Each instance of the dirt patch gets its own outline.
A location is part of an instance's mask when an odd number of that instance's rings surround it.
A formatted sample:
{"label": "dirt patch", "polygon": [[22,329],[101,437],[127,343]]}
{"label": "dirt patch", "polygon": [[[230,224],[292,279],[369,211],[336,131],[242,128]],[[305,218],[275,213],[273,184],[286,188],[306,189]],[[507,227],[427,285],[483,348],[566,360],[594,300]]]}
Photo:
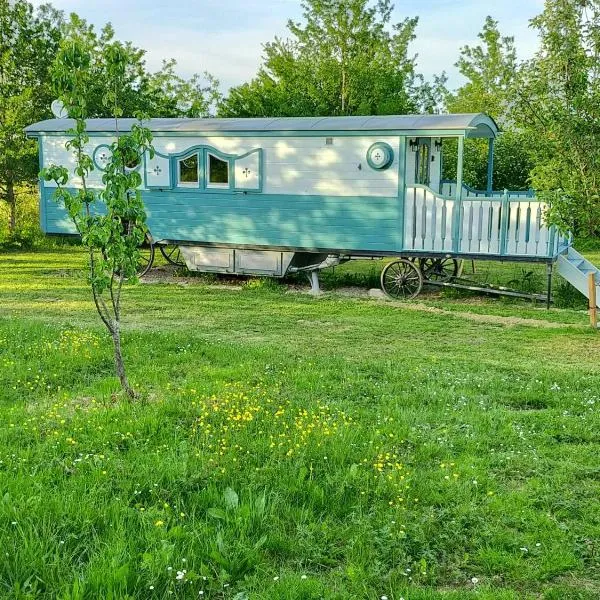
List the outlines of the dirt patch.
{"label": "dirt patch", "polygon": [[206,277],[216,277],[216,275],[204,273],[196,276],[181,276],[177,273],[179,268],[172,265],[153,267],[149,272],[140,279],[140,283],[145,285],[160,284],[178,285],[184,287],[192,285],[201,285],[210,287],[216,289],[241,290],[244,279],[232,279],[225,276],[214,281],[207,281]]}
{"label": "dirt patch", "polygon": [[554,329],[565,328],[582,328],[577,324],[570,324],[546,321],[539,319],[526,318],[496,315],[488,315],[469,312],[451,311],[418,303],[405,303],[393,302],[393,304],[407,310],[411,310],[420,311],[466,319],[471,321],[488,324],[497,324],[505,326],[525,326]]}

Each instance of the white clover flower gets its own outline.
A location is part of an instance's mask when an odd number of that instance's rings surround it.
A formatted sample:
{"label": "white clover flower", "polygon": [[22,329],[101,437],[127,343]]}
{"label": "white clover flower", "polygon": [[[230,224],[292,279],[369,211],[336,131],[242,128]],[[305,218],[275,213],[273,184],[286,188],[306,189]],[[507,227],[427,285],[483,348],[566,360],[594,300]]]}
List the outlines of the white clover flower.
{"label": "white clover flower", "polygon": [[480,580],[476,577],[472,577],[471,579],[471,583],[474,585],[476,585],[479,581]]}
{"label": "white clover flower", "polygon": [[185,577],[185,571],[177,571],[176,578],[178,580],[183,580]]}

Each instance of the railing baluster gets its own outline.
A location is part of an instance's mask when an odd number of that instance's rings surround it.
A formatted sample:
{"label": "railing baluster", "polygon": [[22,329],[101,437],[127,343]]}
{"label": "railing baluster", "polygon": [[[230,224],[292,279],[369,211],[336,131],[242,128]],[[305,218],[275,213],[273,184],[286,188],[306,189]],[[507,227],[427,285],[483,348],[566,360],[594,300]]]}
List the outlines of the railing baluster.
{"label": "railing baluster", "polygon": [[479,206],[478,225],[477,237],[478,239],[478,251],[481,251],[481,246],[483,231],[483,217],[484,213],[483,206],[483,201],[481,201]]}
{"label": "railing baluster", "polygon": [[417,201],[417,189],[416,186],[413,190],[413,222],[412,239],[412,243],[411,248],[413,249],[415,248],[417,232],[417,213],[416,209]]}
{"label": "railing baluster", "polygon": [[442,207],[441,224],[441,235],[442,249],[445,249],[446,232],[447,222],[447,200],[444,198]]}
{"label": "railing baluster", "polygon": [[505,189],[502,199],[500,218],[500,238],[499,255],[505,255],[507,247],[509,223],[509,210],[510,210],[508,198],[508,193]]}
{"label": "railing baluster", "polygon": [[436,226],[436,219],[437,205],[438,199],[434,196],[432,202],[431,225],[431,250],[435,249],[436,235],[437,231]]}
{"label": "railing baluster", "polygon": [[518,254],[521,230],[521,207],[520,203],[517,203],[517,207],[516,211],[515,222],[514,238],[515,244],[515,254]]}
{"label": "railing baluster", "polygon": [[542,221],[542,208],[541,203],[538,203],[538,207],[536,213],[536,218],[535,222],[536,226],[535,235],[535,241],[536,255],[538,254],[539,248],[539,244],[541,235]]}
{"label": "railing baluster", "polygon": [[475,202],[471,200],[469,210],[468,234],[468,245],[469,251],[471,250],[472,242],[473,219],[474,203]]}
{"label": "railing baluster", "polygon": [[425,242],[427,231],[427,191],[423,188],[423,196],[421,208],[421,249],[425,249]]}
{"label": "railing baluster", "polygon": [[487,251],[491,253],[491,246],[492,236],[494,217],[494,205],[491,201],[488,212],[487,241]]}

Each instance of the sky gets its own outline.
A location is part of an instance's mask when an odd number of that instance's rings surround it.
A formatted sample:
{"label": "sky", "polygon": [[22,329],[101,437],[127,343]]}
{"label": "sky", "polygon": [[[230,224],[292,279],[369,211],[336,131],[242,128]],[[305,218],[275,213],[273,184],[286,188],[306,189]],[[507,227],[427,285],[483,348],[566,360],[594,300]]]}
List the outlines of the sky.
{"label": "sky", "polygon": [[[208,71],[220,80],[222,91],[248,80],[255,74],[261,61],[262,45],[276,36],[285,36],[287,19],[299,20],[301,16],[300,0],[174,0],[49,0],[55,7],[68,13],[75,12],[99,28],[108,21],[112,23],[118,39],[130,41],[147,51],[146,60],[151,70],[159,70],[163,58],[177,59],[179,73],[185,77]],[[462,46],[477,44],[477,37],[487,14],[498,20],[501,34],[514,36],[519,58],[528,58],[536,50],[537,36],[529,27],[529,20],[543,9],[543,0],[397,0],[392,19],[396,23],[406,17],[419,16],[417,38],[411,47],[411,54],[417,54],[418,70],[428,79],[444,70],[449,78],[449,87],[454,88],[461,84],[461,77],[454,65]],[[34,0],[34,4],[41,4],[42,0]]]}

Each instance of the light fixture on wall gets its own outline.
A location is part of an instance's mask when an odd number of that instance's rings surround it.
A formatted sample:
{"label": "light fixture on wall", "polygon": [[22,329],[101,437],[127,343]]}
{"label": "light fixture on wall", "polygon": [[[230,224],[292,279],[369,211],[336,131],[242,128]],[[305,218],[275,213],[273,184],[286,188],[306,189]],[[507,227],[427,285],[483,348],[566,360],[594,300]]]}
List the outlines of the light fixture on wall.
{"label": "light fixture on wall", "polygon": [[440,152],[442,148],[442,143],[441,139],[436,139],[434,143],[434,147],[437,152]]}
{"label": "light fixture on wall", "polygon": [[409,150],[413,152],[418,152],[419,148],[419,145],[417,140],[410,139],[409,142]]}

